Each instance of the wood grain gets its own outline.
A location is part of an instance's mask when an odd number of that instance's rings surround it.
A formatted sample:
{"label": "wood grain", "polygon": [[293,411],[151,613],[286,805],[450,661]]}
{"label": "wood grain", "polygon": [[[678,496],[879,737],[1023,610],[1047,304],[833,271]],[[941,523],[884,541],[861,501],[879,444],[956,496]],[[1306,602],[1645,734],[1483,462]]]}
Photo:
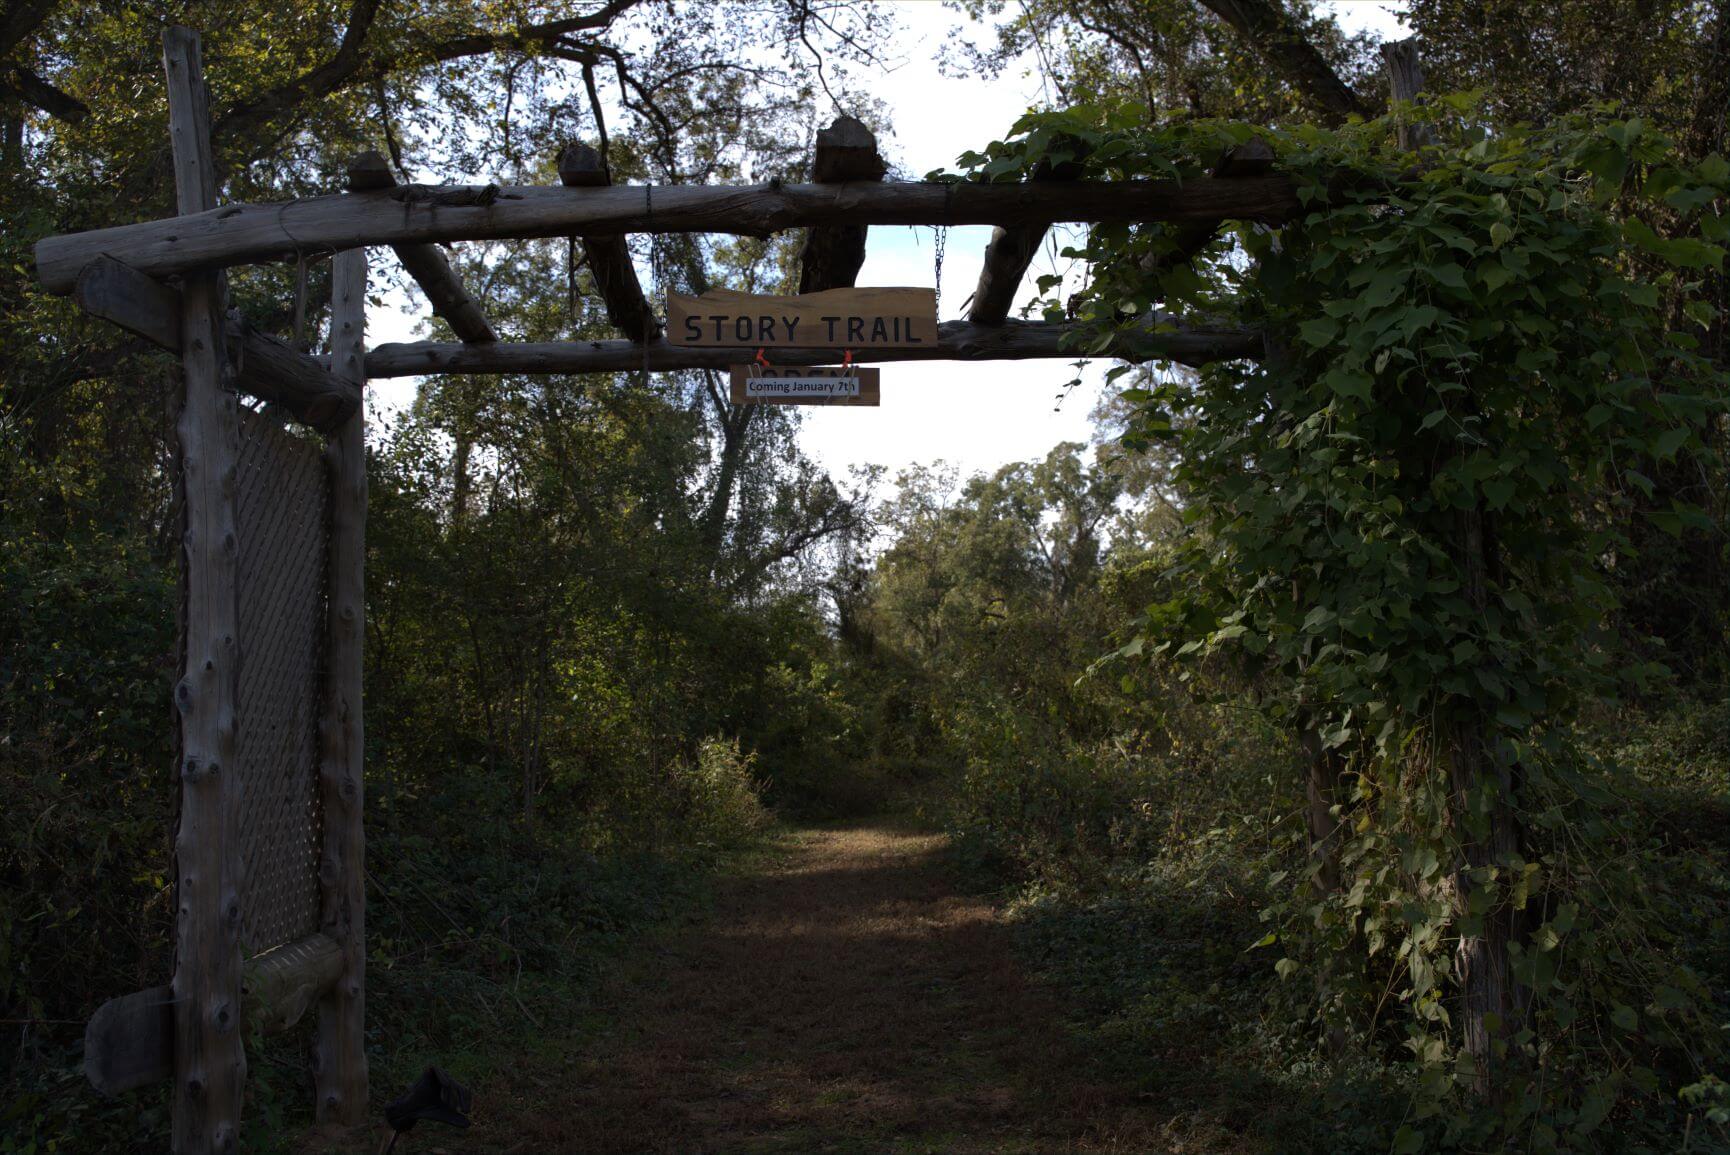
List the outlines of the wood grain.
{"label": "wood grain", "polygon": [[38,278],[54,293],[69,293],[82,266],[104,252],[153,277],[288,257],[297,252],[344,249],[368,245],[625,233],[716,232],[765,237],[783,229],[831,225],[1044,225],[1069,221],[1226,220],[1284,221],[1302,210],[1293,182],[1282,173],[1241,180],[980,183],[888,182],[585,188],[522,186],[417,186],[258,205],[233,205],[193,215],[45,238],[34,247]]}

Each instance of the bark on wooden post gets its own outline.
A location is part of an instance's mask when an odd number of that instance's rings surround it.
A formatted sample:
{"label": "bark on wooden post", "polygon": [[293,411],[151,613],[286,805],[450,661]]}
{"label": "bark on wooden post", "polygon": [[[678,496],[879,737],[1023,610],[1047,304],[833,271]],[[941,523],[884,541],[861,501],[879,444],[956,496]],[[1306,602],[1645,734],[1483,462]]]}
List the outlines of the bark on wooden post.
{"label": "bark on wooden post", "polygon": [[[364,1046],[364,983],[365,979],[363,781],[362,654],[364,614],[364,539],[367,497],[363,407],[331,437],[326,452],[331,481],[325,698],[320,723],[320,779],[323,814],[323,844],[319,870],[322,932],[342,946],[342,973],[320,999],[314,1062],[317,1122],[350,1127],[365,1122],[368,1100],[368,1074]],[[364,319],[367,273],[366,250],[350,249],[335,254],[332,271],[331,370],[335,376],[357,387],[364,386]]]}
{"label": "bark on wooden post", "polygon": [[[1436,742],[1449,774],[1449,818],[1462,847],[1451,876],[1456,915],[1466,919],[1477,884],[1472,873],[1505,864],[1519,851],[1520,838],[1513,808],[1512,768],[1493,747],[1490,721],[1475,701],[1460,697],[1438,715]],[[1476,1091],[1485,1097],[1498,1093],[1496,1044],[1519,1029],[1514,1023],[1509,947],[1513,937],[1513,915],[1505,899],[1484,913],[1479,934],[1461,933],[1454,967],[1461,990],[1460,1041],[1476,1066]],[[1476,615],[1485,613],[1495,562],[1491,516],[1480,499],[1459,514],[1447,546],[1461,572],[1462,594]],[[1424,85],[1415,39],[1382,46],[1393,99],[1397,102],[1415,100]],[[1432,141],[1428,125],[1401,125],[1399,140],[1404,149],[1418,149]],[[1484,792],[1490,793],[1488,832],[1473,833],[1474,804]],[[1468,391],[1464,404],[1474,404]]]}
{"label": "bark on wooden post", "polygon": [[[242,995],[240,797],[236,708],[239,662],[237,579],[238,546],[233,508],[239,418],[224,348],[224,277],[215,271],[185,277],[180,325],[185,397],[178,427],[184,499],[185,624],[183,665],[175,693],[180,734],[180,815],[176,838],[176,955],[172,982],[175,1033],[172,1147],[180,1155],[235,1151],[238,1144],[246,1066],[241,1025]],[[215,207],[215,187],[200,40],[190,29],[173,27],[163,35],[178,212],[196,213]]]}

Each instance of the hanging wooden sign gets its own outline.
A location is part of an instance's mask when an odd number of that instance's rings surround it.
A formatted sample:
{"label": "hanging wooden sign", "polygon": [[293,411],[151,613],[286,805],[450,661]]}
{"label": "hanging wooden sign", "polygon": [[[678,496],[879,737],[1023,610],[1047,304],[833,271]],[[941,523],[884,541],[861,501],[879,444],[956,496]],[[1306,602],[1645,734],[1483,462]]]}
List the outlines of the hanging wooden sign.
{"label": "hanging wooden sign", "polygon": [[731,399],[735,403],[880,406],[880,369],[864,367],[801,367],[752,365],[731,365]]}
{"label": "hanging wooden sign", "polygon": [[668,294],[668,341],[675,346],[694,347],[828,348],[867,351],[874,348],[934,347],[938,342],[935,290],[923,288],[844,288],[794,296],[768,296],[718,290],[695,296]]}

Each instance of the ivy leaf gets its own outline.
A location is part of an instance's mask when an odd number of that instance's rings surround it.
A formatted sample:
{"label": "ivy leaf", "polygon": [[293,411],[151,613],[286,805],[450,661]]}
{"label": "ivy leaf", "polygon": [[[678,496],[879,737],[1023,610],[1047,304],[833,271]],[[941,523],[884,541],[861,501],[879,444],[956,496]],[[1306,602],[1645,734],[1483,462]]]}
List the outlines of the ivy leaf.
{"label": "ivy leaf", "polygon": [[1299,327],[1299,336],[1305,343],[1317,348],[1324,348],[1332,342],[1339,328],[1338,323],[1330,318],[1318,318],[1301,323]]}
{"label": "ivy leaf", "polygon": [[1510,478],[1495,478],[1484,482],[1483,489],[1488,507],[1492,511],[1500,510],[1505,507],[1516,491],[1518,485]]}
{"label": "ivy leaf", "polygon": [[1360,371],[1337,369],[1330,370],[1322,379],[1333,392],[1341,396],[1352,397],[1368,402],[1373,381],[1369,375]]}
{"label": "ivy leaf", "polygon": [[1425,1140],[1423,1135],[1408,1125],[1402,1125],[1395,1134],[1391,1150],[1392,1155],[1419,1155],[1425,1145]]}
{"label": "ivy leaf", "polygon": [[1453,262],[1449,262],[1436,266],[1432,266],[1429,270],[1430,274],[1438,283],[1452,288],[1465,289],[1466,285],[1464,271],[1461,266]]}

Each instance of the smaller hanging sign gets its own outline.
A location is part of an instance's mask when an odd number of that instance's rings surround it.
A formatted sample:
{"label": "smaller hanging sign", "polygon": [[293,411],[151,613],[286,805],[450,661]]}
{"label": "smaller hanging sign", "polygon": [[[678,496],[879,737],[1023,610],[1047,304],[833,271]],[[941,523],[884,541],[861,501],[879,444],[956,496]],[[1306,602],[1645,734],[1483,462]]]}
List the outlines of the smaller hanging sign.
{"label": "smaller hanging sign", "polygon": [[880,369],[873,367],[820,367],[764,366],[753,364],[730,366],[731,398],[734,404],[782,404],[880,406]]}
{"label": "smaller hanging sign", "polygon": [[716,289],[696,297],[668,293],[668,343],[684,347],[808,348],[864,351],[881,348],[935,348],[938,342],[935,291],[927,288],[843,288],[793,296],[765,296]]}

